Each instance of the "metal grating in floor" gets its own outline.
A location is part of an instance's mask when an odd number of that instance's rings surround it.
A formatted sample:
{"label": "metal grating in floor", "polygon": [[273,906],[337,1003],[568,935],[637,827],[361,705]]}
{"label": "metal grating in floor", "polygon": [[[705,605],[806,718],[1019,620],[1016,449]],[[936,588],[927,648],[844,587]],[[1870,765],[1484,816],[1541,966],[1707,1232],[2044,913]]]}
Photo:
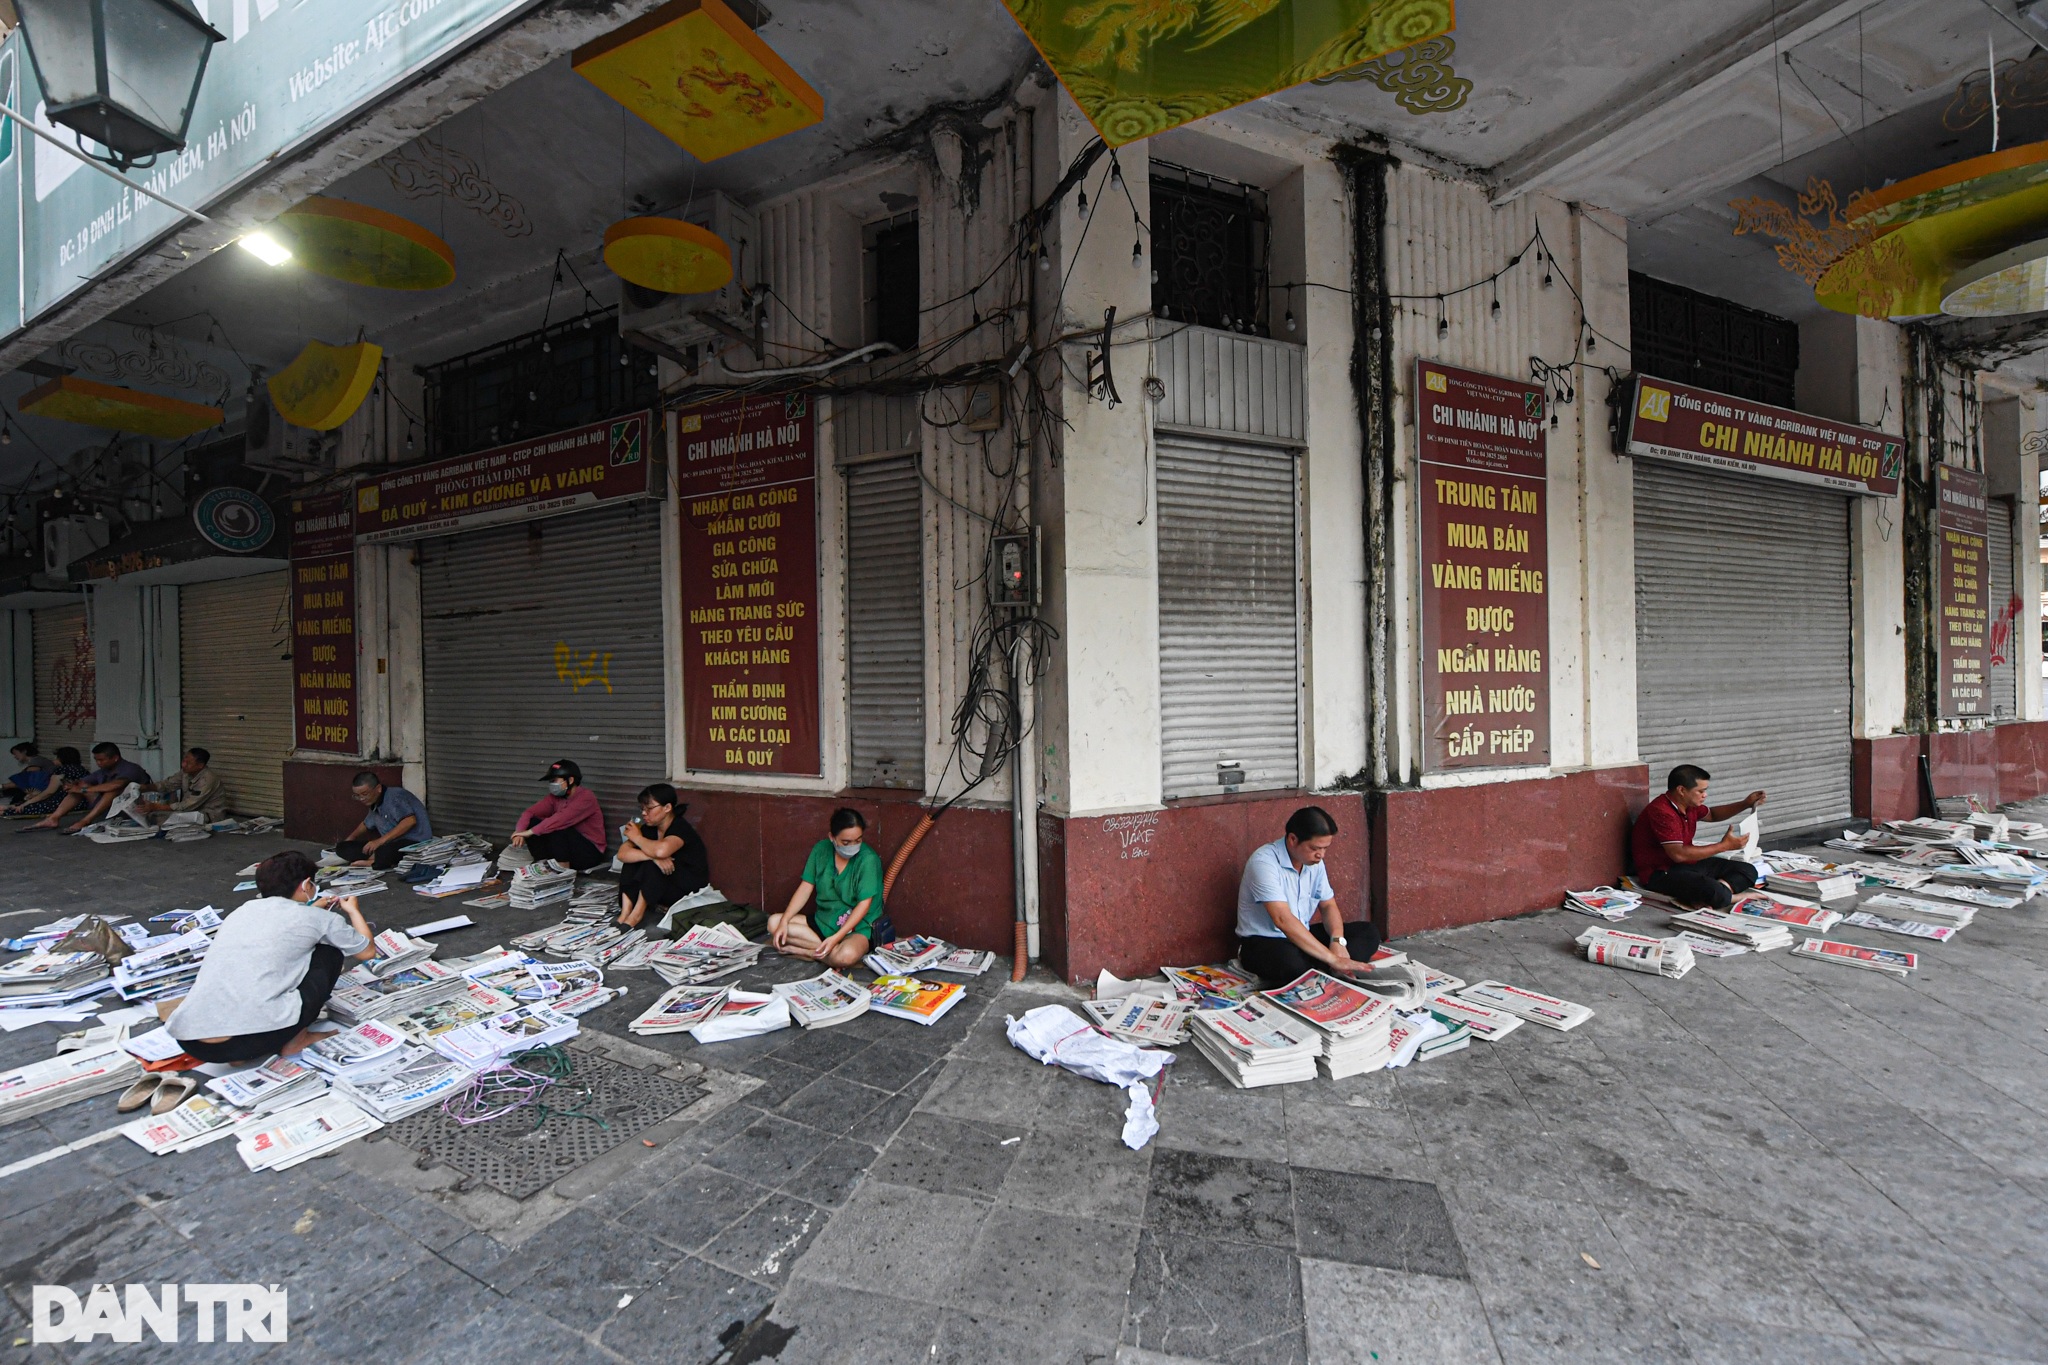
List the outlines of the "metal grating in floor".
{"label": "metal grating in floor", "polygon": [[[437,1162],[511,1197],[524,1200],[696,1102],[708,1089],[701,1080],[667,1077],[581,1052],[574,1052],[574,1081],[564,1085],[563,1105],[603,1120],[602,1124],[576,1114],[554,1113],[536,1128],[533,1108],[515,1111],[499,1119],[464,1128],[433,1108],[403,1119],[386,1130],[389,1139],[420,1154],[423,1162]],[[590,1086],[587,1100],[576,1093],[577,1082]]]}

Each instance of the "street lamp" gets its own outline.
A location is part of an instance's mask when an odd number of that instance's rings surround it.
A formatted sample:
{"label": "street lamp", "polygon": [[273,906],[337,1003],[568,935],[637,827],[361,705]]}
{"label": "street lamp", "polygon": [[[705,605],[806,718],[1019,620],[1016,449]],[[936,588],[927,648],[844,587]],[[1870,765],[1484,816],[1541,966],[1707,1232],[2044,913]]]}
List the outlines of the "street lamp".
{"label": "street lamp", "polygon": [[16,0],[16,8],[50,119],[105,147],[110,155],[98,158],[122,170],[152,163],[158,153],[183,149],[193,106],[213,44],[225,39],[197,13],[190,0]]}

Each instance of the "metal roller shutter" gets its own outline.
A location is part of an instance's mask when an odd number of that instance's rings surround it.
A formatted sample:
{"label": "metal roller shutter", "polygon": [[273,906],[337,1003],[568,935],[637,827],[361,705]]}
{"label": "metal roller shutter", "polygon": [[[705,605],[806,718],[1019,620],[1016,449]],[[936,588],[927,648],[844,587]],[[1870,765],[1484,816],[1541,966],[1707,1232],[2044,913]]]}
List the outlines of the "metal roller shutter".
{"label": "metal roller shutter", "polygon": [[2017,718],[2016,632],[2022,628],[2024,611],[2009,619],[2004,615],[2014,596],[2014,554],[2013,501],[2004,497],[1988,499],[1986,555],[1989,561],[1987,607],[1994,639],[2003,642],[1995,653],[2000,660],[1991,663],[1989,694],[1993,719],[2001,721]]}
{"label": "metal roller shutter", "polygon": [[1851,816],[1851,662],[1848,513],[1844,496],[1782,482],[1717,473],[1641,458],[1634,465],[1639,741],[1653,793],[1662,793],[1666,773],[1679,763],[1694,762],[1713,774],[1713,799],[1724,802],[1761,788],[1770,794],[1760,822],[1765,834],[1831,824]]}
{"label": "metal roller shutter", "polygon": [[612,828],[636,813],[634,798],[642,787],[665,777],[662,597],[658,503],[636,503],[424,541],[420,548],[428,804],[437,832],[473,831],[500,840],[510,833],[519,812],[545,792],[539,778],[558,757],[577,762]]}
{"label": "metal roller shutter", "polygon": [[35,609],[32,626],[34,739],[42,753],[53,756],[60,745],[77,748],[82,762],[90,766],[89,749],[95,741],[96,700],[94,655],[84,604],[76,606]]}
{"label": "metal roller shutter", "polygon": [[922,489],[915,455],[854,465],[847,469],[849,682],[851,785],[922,790],[924,783],[924,651]]}
{"label": "metal roller shutter", "polygon": [[292,643],[288,571],[184,585],[179,591],[181,675],[181,735],[184,746],[208,749],[210,766],[225,784],[231,810],[242,815],[283,815],[283,766],[294,746]]}
{"label": "metal roller shutter", "polygon": [[1181,797],[1222,792],[1218,765],[1234,761],[1243,767],[1242,789],[1274,789],[1299,784],[1299,589],[1296,547],[1297,457],[1291,450],[1241,443],[1161,436],[1157,446],[1160,667],[1164,796]]}

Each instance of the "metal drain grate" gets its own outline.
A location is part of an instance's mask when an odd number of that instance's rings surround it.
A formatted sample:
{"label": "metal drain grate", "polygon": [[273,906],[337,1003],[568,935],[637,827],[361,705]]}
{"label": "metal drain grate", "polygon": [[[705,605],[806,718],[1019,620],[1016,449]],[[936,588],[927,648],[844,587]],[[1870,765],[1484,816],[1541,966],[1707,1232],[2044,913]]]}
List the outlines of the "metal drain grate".
{"label": "metal drain grate", "polygon": [[576,1080],[591,1086],[591,1097],[575,1106],[582,1112],[603,1118],[605,1127],[584,1117],[557,1114],[535,1129],[531,1110],[518,1110],[500,1119],[464,1129],[433,1108],[405,1119],[385,1130],[389,1139],[419,1153],[424,1161],[438,1162],[514,1198],[524,1199],[596,1160],[648,1128],[688,1107],[708,1091],[702,1080],[672,1078],[630,1067],[582,1051],[571,1054]]}

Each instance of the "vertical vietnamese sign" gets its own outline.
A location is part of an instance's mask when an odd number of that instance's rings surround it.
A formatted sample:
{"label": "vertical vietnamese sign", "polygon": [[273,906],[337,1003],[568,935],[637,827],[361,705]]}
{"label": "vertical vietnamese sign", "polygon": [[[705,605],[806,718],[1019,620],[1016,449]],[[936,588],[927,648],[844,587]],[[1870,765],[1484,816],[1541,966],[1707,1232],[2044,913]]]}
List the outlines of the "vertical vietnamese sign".
{"label": "vertical vietnamese sign", "polygon": [[678,467],[686,766],[693,771],[810,775],[820,774],[815,427],[807,394],[729,399],[678,413]]}
{"label": "vertical vietnamese sign", "polygon": [[356,675],[357,666],[354,512],[350,490],[293,500],[291,552],[295,742],[299,749],[351,754],[359,752]]}
{"label": "vertical vietnamese sign", "polygon": [[1944,717],[1963,718],[1988,716],[1988,620],[1987,501],[1983,474],[1947,465],[1937,465],[1937,504],[1940,712]]}
{"label": "vertical vietnamese sign", "polygon": [[1418,360],[1415,393],[1420,466],[1418,540],[1421,569],[1421,637],[1425,764],[1431,771],[1546,765],[1550,754],[1547,573],[1547,437],[1545,393],[1540,387]]}

